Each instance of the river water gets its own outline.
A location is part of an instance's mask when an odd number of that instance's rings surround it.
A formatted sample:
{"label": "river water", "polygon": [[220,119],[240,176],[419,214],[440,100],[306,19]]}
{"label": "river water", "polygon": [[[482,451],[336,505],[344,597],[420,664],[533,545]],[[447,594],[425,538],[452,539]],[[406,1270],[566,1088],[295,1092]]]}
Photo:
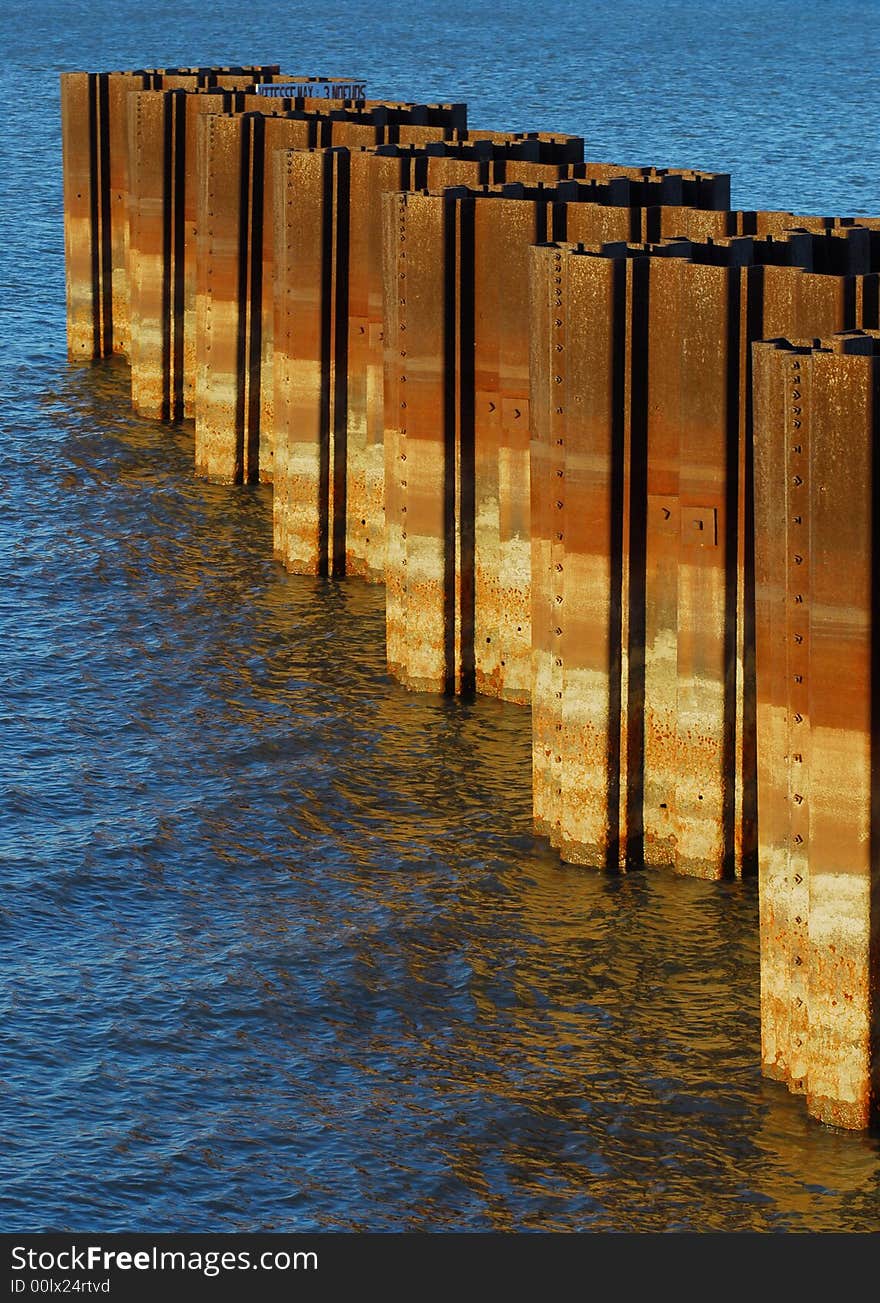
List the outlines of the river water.
{"label": "river water", "polygon": [[473,126],[572,130],[588,138],[588,157],[731,170],[735,204],[819,212],[879,212],[877,0],[729,5],[550,0],[539,8],[426,3],[404,10],[329,1],[309,13],[252,0],[242,10],[186,4],[7,3],[0,220],[3,296],[0,492],[0,1230],[13,1231],[876,1229],[880,1224],[880,1142],[810,1123],[801,1102],[760,1077],[756,885],[712,885],[649,871],[618,878],[563,865],[530,830],[529,713],[509,705],[412,696],[385,677],[381,589],[289,577],[272,561],[269,493],[208,486],[192,478],[192,433],[143,422],[129,412],[125,363],[68,370],[65,358],[57,73],[63,69],[276,60],[289,72],[357,75],[382,97],[467,100]]}

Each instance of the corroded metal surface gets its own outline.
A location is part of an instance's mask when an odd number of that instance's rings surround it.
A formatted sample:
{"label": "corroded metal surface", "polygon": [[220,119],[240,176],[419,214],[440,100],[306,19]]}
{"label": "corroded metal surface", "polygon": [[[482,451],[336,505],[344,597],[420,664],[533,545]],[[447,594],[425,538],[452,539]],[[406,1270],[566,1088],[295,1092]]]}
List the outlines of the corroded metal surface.
{"label": "corroded metal surface", "polygon": [[[866,1126],[877,1104],[878,883],[874,777],[877,457],[880,332],[880,220],[732,211],[727,175],[585,162],[580,137],[467,130],[465,107],[333,99],[350,80],[321,78],[321,98],[256,95],[256,82],[283,83],[277,65],[64,74],[62,96],[69,357],[129,355],[135,409],[168,421],[195,416],[197,472],[224,481],[274,481],[275,551],[293,571],[386,580],[388,665],[399,680],[418,691],[477,691],[532,705],[535,822],[568,861],[619,869],[645,861],[712,878],[760,864],[763,1063],[766,1072],[805,1094],[812,1114],[845,1127]],[[752,497],[753,415],[757,497]]]}
{"label": "corroded metal surface", "polygon": [[[291,546],[284,517],[291,499],[287,486],[280,486],[276,464],[276,550],[294,570],[318,564],[321,572],[357,574],[376,581],[385,578],[383,332],[381,236],[381,198],[386,192],[488,182],[496,169],[518,162],[550,180],[572,166],[564,160],[577,152],[580,141],[525,138],[501,142],[438,142],[413,146],[383,145],[333,154],[332,169],[348,169],[341,191],[335,183],[324,189],[304,181],[287,189],[278,200],[277,222],[290,227],[288,208],[317,203],[327,226],[328,268],[296,266],[296,248],[287,247],[285,268],[276,280],[277,296],[290,306],[296,325],[298,299],[285,299],[283,279],[302,285],[303,275],[323,276],[324,313],[336,323],[322,335],[322,353],[311,360],[291,358],[284,347],[273,347],[276,383],[289,388],[295,369],[298,402],[311,401],[314,411],[307,418],[303,412],[294,430],[286,413],[276,436],[277,442],[297,440],[305,428],[334,449],[333,458],[344,465],[344,480],[334,498],[337,510],[321,536],[329,550],[318,563],[310,546],[299,556]],[[300,477],[297,492],[311,492],[316,515],[326,514],[326,482],[316,475],[309,488]],[[324,166],[319,158],[299,165],[313,176]],[[282,127],[284,119],[267,122],[267,132]],[[279,323],[279,332],[291,328],[289,321]],[[298,504],[291,508],[302,515],[306,505]]]}
{"label": "corroded metal surface", "polygon": [[[436,203],[425,195],[386,195],[385,385],[387,650],[390,671],[410,688],[441,692],[456,688],[454,559],[456,502],[455,489],[455,403],[445,391],[448,353],[457,347],[454,298],[450,303],[452,275],[445,259],[436,257],[448,230],[451,243],[454,235],[455,208],[451,202]],[[417,625],[422,636],[411,637]]]}
{"label": "corroded metal surface", "polygon": [[90,360],[128,349],[127,237],[127,142],[124,109],[127,93],[148,85],[148,75],[135,73],[68,73],[61,76],[62,126],[68,321],[68,349],[71,360]]}
{"label": "corroded metal surface", "polygon": [[[141,414],[159,419],[178,420],[195,416],[197,239],[199,121],[202,116],[230,110],[238,83],[253,80],[216,71],[205,89],[145,90],[128,101],[130,159],[128,205],[131,236],[128,259],[132,318],[138,318],[131,351],[133,405]],[[269,102],[265,112],[282,111]]]}
{"label": "corroded metal surface", "polygon": [[[475,300],[475,346],[489,384],[497,377],[495,412],[487,414],[483,403],[476,417],[474,435],[477,454],[482,457],[487,475],[476,477],[474,560],[475,611],[474,632],[476,686],[478,691],[527,704],[531,694],[530,529],[529,277],[528,246],[545,233],[547,213],[543,202],[528,203],[517,198],[475,203],[474,261],[484,285],[495,269],[496,293],[483,305],[479,297]],[[483,541],[497,554],[497,564],[491,567],[485,564]],[[499,260],[498,253],[502,249],[510,252]]]}
{"label": "corroded metal surface", "polygon": [[[216,213],[206,212],[207,222],[199,225],[201,278],[196,315],[197,380],[195,406],[197,467],[202,474],[231,482],[260,479],[271,482],[274,476],[275,435],[274,260],[275,154],[282,149],[357,143],[380,144],[405,124],[419,143],[453,132],[465,119],[462,105],[409,105],[367,101],[347,108],[334,101],[298,99],[296,109],[286,110],[287,101],[246,94],[235,103],[235,115],[225,118],[226,127],[206,126],[205,144],[200,157],[200,198],[206,205],[214,194]],[[230,259],[237,242],[239,267],[237,280]],[[231,149],[240,155],[238,171],[230,170]],[[207,385],[208,372],[221,378],[217,387]],[[335,221],[336,205],[327,210],[328,220]],[[218,371],[218,352],[228,370]],[[197,359],[212,357],[209,368]],[[335,235],[330,237],[330,250],[338,243]]]}
{"label": "corroded metal surface", "polygon": [[[529,204],[497,192],[453,188],[440,195],[420,194],[400,203],[395,220],[399,243],[386,265],[386,301],[394,268],[404,254],[405,313],[406,350],[396,349],[386,330],[386,413],[389,392],[398,391],[398,407],[406,413],[407,448],[385,461],[390,480],[401,458],[407,457],[406,477],[394,491],[407,510],[407,542],[399,564],[406,567],[407,615],[402,636],[389,609],[389,645],[403,643],[404,652],[389,664],[405,682],[458,689],[469,686],[518,700],[528,700],[530,651],[528,493],[528,246],[541,232],[550,200],[543,192]],[[437,501],[428,509],[431,484]]]}
{"label": "corroded metal surface", "polygon": [[109,252],[113,333],[112,350],[130,356],[132,340],[130,309],[129,263],[130,217],[129,205],[131,154],[129,138],[129,97],[144,84],[145,79],[142,74],[112,73],[107,76],[105,109],[106,115],[106,176],[100,184],[109,188],[105,203],[109,224]]}
{"label": "corroded metal surface", "polygon": [[684,871],[719,876],[734,853],[736,830],[732,829],[737,674],[734,648],[736,636],[735,559],[738,432],[739,269],[694,264],[679,258],[650,259],[646,335],[639,360],[647,389],[645,444],[646,488],[644,583],[644,660],[643,847],[648,862],[669,863]]}
{"label": "corroded metal surface", "polygon": [[[546,719],[554,709],[602,718],[594,701],[585,707],[568,673],[571,645],[563,642],[564,684],[552,683],[547,671],[547,632],[532,628],[535,652],[536,808],[566,858],[601,864],[611,853],[607,842],[584,842],[581,805],[601,808],[617,798],[617,814],[608,814],[609,842],[617,838],[618,860],[667,864],[683,872],[711,877],[742,871],[754,861],[756,806],[752,609],[750,344],[781,328],[809,335],[854,326],[875,275],[862,230],[847,229],[763,240],[744,236],[699,246],[682,240],[647,247],[621,244],[539,251],[545,277],[551,278],[549,259],[559,257],[566,294],[571,287],[569,266],[619,259],[627,264],[626,287],[602,314],[603,328],[612,332],[623,377],[615,389],[622,461],[605,451],[596,473],[626,489],[617,511],[628,512],[614,601],[604,616],[585,587],[576,600],[581,642],[595,635],[622,652],[619,684],[605,670],[601,690],[616,701],[623,741],[614,747],[618,769],[609,783],[581,763],[589,750],[587,734],[580,733],[564,774],[580,774],[580,792],[567,803],[545,800],[551,783],[537,771],[548,762]],[[561,434],[569,457],[582,437],[576,415],[590,408],[601,367],[594,361],[576,398],[562,404],[572,428]],[[536,315],[532,328],[533,404],[554,401],[542,362],[551,326]],[[569,360],[593,329],[594,307],[571,315],[565,355]],[[548,496],[552,490],[542,440],[534,441],[532,454]],[[533,583],[548,574],[540,543],[533,543]],[[542,618],[569,612],[568,598],[561,592]],[[537,430],[545,429],[549,414],[532,412]],[[567,386],[576,383],[578,371],[559,372]],[[532,488],[533,529],[541,517]],[[543,311],[538,290],[533,312]]]}
{"label": "corroded metal surface", "polygon": [[241,229],[248,210],[241,191],[249,184],[249,152],[256,116],[246,119],[206,114],[200,142],[196,326],[195,438],[195,472],[224,482],[238,482],[245,477],[245,396],[243,383],[246,355],[244,336],[248,266],[241,249],[246,248],[246,233]]}
{"label": "corroded metal surface", "polygon": [[536,823],[570,859],[616,868],[620,836],[619,785],[621,654],[619,590],[622,555],[622,482],[605,468],[622,462],[624,432],[619,422],[623,350],[616,347],[615,331],[623,324],[618,302],[626,292],[626,264],[608,259],[569,258],[557,247],[534,250],[531,268],[534,333],[532,359],[532,638],[534,674],[532,694],[534,801]]}
{"label": "corroded metal surface", "polygon": [[332,250],[334,207],[345,179],[346,150],[280,152],[281,167],[277,170],[275,363],[274,370],[276,424],[274,480],[274,543],[276,555],[295,573],[324,574],[334,573],[334,491],[341,487],[336,475],[333,407],[334,389],[330,363],[331,341],[336,325]]}
{"label": "corroded metal surface", "polygon": [[133,96],[130,106],[129,220],[130,224],[129,275],[132,326],[131,367],[132,400],[135,411],[155,419],[178,420],[194,413],[197,156],[197,122],[200,114],[222,111],[227,96],[221,92],[145,91]]}
{"label": "corroded metal surface", "polygon": [[[741,869],[755,854],[754,742],[751,673],[750,589],[751,583],[749,448],[750,343],[785,325],[811,333],[850,326],[846,278],[761,263],[779,253],[778,243],[735,240],[718,248],[691,249],[688,260],[651,261],[648,355],[648,491],[646,569],[645,770],[645,854],[650,858],[664,858],[664,845],[678,869],[710,875]],[[663,516],[651,510],[651,496],[674,495],[681,522],[667,575],[669,601],[656,594],[669,537],[654,527]],[[790,240],[787,256],[813,266],[817,261],[816,236]],[[676,394],[655,402],[677,372]]]}
{"label": "corroded metal surface", "polygon": [[225,69],[136,70],[132,72],[66,73],[61,76],[62,121],[65,185],[65,220],[67,258],[69,351],[72,358],[86,359],[105,356],[112,352],[129,353],[131,337],[129,315],[129,218],[130,98],[133,92],[158,88],[195,90],[205,86],[248,85],[278,73],[277,65],[255,65],[249,68]]}
{"label": "corroded metal surface", "polygon": [[95,263],[98,249],[99,233],[95,207],[97,179],[93,122],[96,81],[94,74],[66,73],[61,76],[61,102],[64,191],[64,212],[68,353],[70,360],[89,360],[103,355],[101,320],[100,280]]}
{"label": "corroded metal surface", "polygon": [[[236,111],[339,119],[341,130],[351,123],[372,142],[393,135],[397,121],[406,120],[415,136],[433,139],[464,128],[465,106],[392,106],[381,103],[308,98],[268,100],[248,92],[255,82],[279,80],[277,64],[252,67],[148,70],[131,73],[65,74],[62,83],[65,158],[68,289],[71,356],[91,358],[113,351],[130,353],[131,270],[141,257],[129,238],[132,221],[143,231],[143,274],[139,312],[145,339],[137,342],[132,394],[138,411],[154,416],[195,416],[195,298],[196,116],[222,107]],[[134,91],[151,92],[158,102],[145,101],[139,132],[131,117]],[[270,340],[262,346],[264,367],[271,356]],[[147,185],[142,216],[137,188]],[[271,399],[266,399],[267,427],[271,428]],[[271,301],[264,304],[264,319],[271,321]],[[323,133],[320,143],[331,143],[333,133]],[[168,284],[155,284],[160,269]],[[265,249],[270,262],[272,242],[267,240]]]}
{"label": "corroded metal surface", "polygon": [[880,903],[876,832],[875,685],[878,441],[880,402],[880,335],[848,334],[811,347],[782,341],[755,345],[755,489],[762,1020],[763,1070],[806,1096],[810,1113],[831,1124],[859,1128],[869,1124],[880,1095],[880,1076],[874,1055],[878,1026],[877,908]]}
{"label": "corroded metal surface", "polygon": [[419,183],[418,173],[425,168],[424,148],[385,147],[372,151],[352,151],[350,158],[350,199],[345,247],[348,272],[348,316],[344,356],[337,356],[336,367],[345,367],[346,510],[343,566],[345,571],[376,582],[385,580],[385,476],[383,362],[382,195],[397,191],[408,191]]}
{"label": "corroded metal surface", "polygon": [[169,420],[173,414],[168,392],[171,346],[169,290],[173,281],[171,223],[166,193],[166,168],[164,162],[167,114],[166,92],[145,91],[134,94],[130,117],[129,180],[128,206],[129,226],[128,276],[130,300],[131,339],[130,358],[133,407],[140,415]]}
{"label": "corroded metal surface", "polygon": [[[531,690],[531,570],[529,460],[530,424],[529,401],[528,249],[550,233],[576,231],[603,239],[612,234],[626,238],[632,228],[641,229],[641,212],[657,197],[672,199],[684,193],[681,178],[642,176],[566,181],[547,186],[447,190],[444,196],[426,196],[425,203],[456,204],[462,212],[454,223],[434,224],[435,258],[444,262],[450,281],[448,296],[458,307],[457,333],[473,335],[473,352],[447,353],[455,371],[445,377],[446,408],[438,401],[424,416],[433,423],[433,440],[439,444],[449,404],[455,402],[457,449],[473,464],[472,517],[465,513],[458,522],[459,535],[454,556],[456,583],[474,596],[461,626],[445,630],[443,647],[461,646],[463,660],[449,671],[455,681],[475,683],[478,691],[520,702],[528,702]],[[412,639],[421,638],[421,624],[412,622]],[[709,198],[718,199],[720,195],[709,187]]]}

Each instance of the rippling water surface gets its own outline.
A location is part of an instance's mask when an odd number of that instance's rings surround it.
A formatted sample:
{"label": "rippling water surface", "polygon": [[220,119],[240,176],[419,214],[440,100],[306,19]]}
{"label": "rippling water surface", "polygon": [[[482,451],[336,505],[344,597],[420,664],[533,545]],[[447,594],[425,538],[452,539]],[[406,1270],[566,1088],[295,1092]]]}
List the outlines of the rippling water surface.
{"label": "rippling water surface", "polygon": [[757,912],[754,883],[711,885],[647,871],[619,879],[562,865],[530,831],[529,714],[511,706],[409,695],[384,676],[382,591],[286,576],[272,561],[268,492],[210,487],[192,478],[192,433],[142,422],[129,414],[125,364],[70,370],[65,366],[57,72],[64,68],[279,59],[288,71],[357,74],[385,96],[468,100],[474,125],[575,130],[588,136],[590,156],[732,170],[735,203],[810,211],[879,212],[877,3],[611,4],[552,0],[540,8],[423,3],[418,10],[329,3],[304,13],[253,0],[240,11],[184,3],[27,5],[11,0],[1,78],[12,126],[4,135],[0,227],[3,282],[0,585],[0,1230],[875,1229],[880,1223],[879,1141],[824,1129],[758,1071]]}

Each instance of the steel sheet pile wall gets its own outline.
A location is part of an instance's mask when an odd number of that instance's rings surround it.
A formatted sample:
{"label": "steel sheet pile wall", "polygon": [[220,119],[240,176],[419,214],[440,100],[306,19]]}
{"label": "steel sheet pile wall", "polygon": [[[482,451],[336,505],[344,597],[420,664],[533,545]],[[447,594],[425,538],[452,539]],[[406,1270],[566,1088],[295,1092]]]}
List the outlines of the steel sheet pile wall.
{"label": "steel sheet pile wall", "polygon": [[[242,78],[217,76],[217,85],[207,89],[141,92],[129,100],[130,166],[128,201],[131,231],[129,258],[132,314],[140,317],[130,353],[133,405],[141,414],[163,420],[195,417],[197,240],[200,197],[203,219],[207,220],[204,198],[213,178],[206,177],[205,132],[210,124],[201,123],[201,114],[267,114],[265,148],[250,167],[266,174],[265,191],[271,194],[271,171],[276,143],[309,147],[331,136],[327,125],[332,117],[362,117],[361,111],[329,98],[268,98],[242,89]],[[271,240],[265,240],[262,285],[270,307],[263,306],[261,344],[264,370],[271,355]],[[241,202],[254,207],[242,229],[247,233],[263,223],[264,190],[251,188],[228,195],[227,206]],[[338,79],[301,79],[295,85],[333,91]],[[273,78],[272,89],[282,92],[289,83]],[[235,142],[253,153],[253,140]],[[297,126],[274,126],[278,117]],[[263,385],[263,407],[272,385]]]}
{"label": "steel sheet pile wall", "polygon": [[195,421],[195,471],[218,481],[273,483],[275,554],[294,572],[386,582],[388,667],[414,690],[485,693],[532,706],[534,821],[568,861],[616,869],[647,862],[710,878],[760,868],[763,1063],[767,1073],[804,1092],[813,1115],[847,1127],[866,1127],[877,1109],[878,1017],[877,661],[880,462],[880,220],[732,211],[728,176],[585,161],[580,137],[468,130],[465,105],[368,102],[354,78],[282,77],[276,65],[62,75],[68,348],[72,361],[127,355],[135,410],[154,419]]}
{"label": "steel sheet pile wall", "polygon": [[76,72],[61,74],[61,100],[68,328],[68,347],[71,360],[88,360],[130,350],[128,265],[129,225],[130,96],[133,92],[148,89],[197,89],[242,87],[274,80],[279,73],[278,65],[255,65],[246,67],[149,70],[97,73]]}
{"label": "steel sheet pile wall", "polygon": [[[419,142],[449,137],[466,123],[464,105],[421,106],[363,103],[346,110],[320,101],[301,101],[303,110],[277,117],[277,105],[256,104],[256,95],[243,107],[259,111],[206,119],[200,167],[200,276],[196,322],[197,348],[195,417],[197,470],[214,479],[231,482],[274,478],[274,220],[276,155],[279,149],[338,144],[380,144],[398,136],[403,128]],[[296,205],[307,223],[317,219],[314,194]]]}
{"label": "steel sheet pile wall", "polygon": [[809,346],[779,341],[755,344],[755,500],[762,1020],[762,1053],[765,1072],[806,1093],[810,1113],[847,1128],[868,1126],[878,1087],[876,1053],[880,1019],[878,830],[880,814],[878,779],[878,637],[880,613],[880,334],[849,333]]}
{"label": "steel sheet pile wall", "polygon": [[782,332],[811,336],[876,323],[877,282],[868,230],[845,226],[817,236],[797,231],[782,239],[744,237],[702,245],[680,240],[658,245],[555,246],[533,250],[532,614],[535,819],[570,860],[592,864],[663,863],[709,878],[740,871],[756,851],[751,484],[751,342]]}
{"label": "steel sheet pile wall", "polygon": [[581,138],[513,135],[504,139],[448,142],[288,154],[279,170],[276,203],[277,267],[275,283],[276,318],[274,356],[277,417],[275,479],[275,553],[297,573],[356,574],[380,582],[385,576],[382,194],[471,181],[476,184],[503,179],[508,175],[556,178],[570,172],[584,151]]}
{"label": "steel sheet pile wall", "polygon": [[[441,195],[416,194],[386,199],[386,504],[389,667],[403,683],[436,690],[469,688],[522,703],[530,700],[532,647],[531,614],[529,249],[535,242],[574,230],[579,238],[625,240],[666,203],[682,197],[681,177],[618,178],[605,181],[564,181],[552,186],[507,185],[494,190],[448,189]],[[421,483],[434,500],[421,504]],[[710,202],[720,196],[709,186]]]}
{"label": "steel sheet pile wall", "polygon": [[129,102],[129,184],[128,201],[130,236],[128,259],[132,334],[129,352],[133,406],[140,414],[156,419],[175,420],[194,415],[195,284],[196,280],[196,147],[198,114],[221,112],[231,101],[232,91],[193,92],[176,89],[137,92]]}

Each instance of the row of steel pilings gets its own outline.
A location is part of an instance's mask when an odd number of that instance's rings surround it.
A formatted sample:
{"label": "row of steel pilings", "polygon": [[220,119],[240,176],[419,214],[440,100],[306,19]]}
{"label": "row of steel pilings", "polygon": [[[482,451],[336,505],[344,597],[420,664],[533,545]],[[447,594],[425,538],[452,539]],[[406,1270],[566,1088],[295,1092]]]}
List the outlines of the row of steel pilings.
{"label": "row of steel pilings", "polygon": [[195,469],[214,480],[273,484],[275,552],[289,570],[385,582],[389,670],[413,690],[486,693],[531,706],[536,827],[572,862],[619,870],[646,863],[713,878],[760,869],[763,1058],[765,1070],[805,1094],[814,1115],[850,1128],[868,1124],[876,1098],[877,971],[873,756],[873,485],[877,405],[879,221],[730,211],[727,177],[584,162],[579,138],[467,130],[464,106],[267,98],[254,85],[280,78],[272,67],[65,75],[62,84],[70,357],[129,356],[134,407],[146,417],[195,420]]}

